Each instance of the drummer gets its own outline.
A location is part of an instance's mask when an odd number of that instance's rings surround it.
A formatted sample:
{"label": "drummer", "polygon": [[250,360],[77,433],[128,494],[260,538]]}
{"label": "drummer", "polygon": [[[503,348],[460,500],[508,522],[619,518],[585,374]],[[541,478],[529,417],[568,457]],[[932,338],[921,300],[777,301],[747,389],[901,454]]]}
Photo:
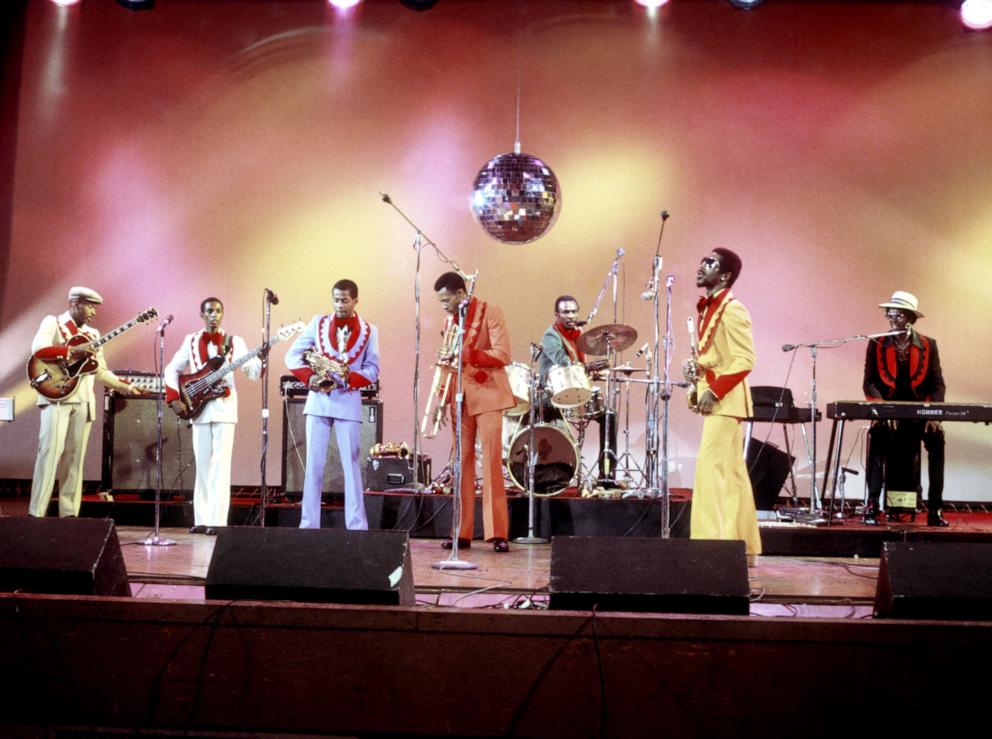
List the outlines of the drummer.
{"label": "drummer", "polygon": [[[604,360],[596,360],[587,363],[585,355],[578,347],[577,342],[582,333],[579,327],[579,306],[577,301],[572,295],[564,294],[555,299],[555,320],[545,332],[542,338],[542,353],[540,359],[540,380],[542,388],[547,385],[548,374],[554,366],[581,364],[590,372],[604,368]],[[599,464],[601,481],[609,482],[613,480],[616,457],[616,420],[614,411],[607,411],[610,417],[608,424],[604,422],[605,412],[595,417],[600,426],[600,445]],[[552,407],[546,399],[541,405],[544,420],[556,420],[561,418],[560,410]],[[610,432],[610,446],[605,448],[605,429],[608,425]]]}

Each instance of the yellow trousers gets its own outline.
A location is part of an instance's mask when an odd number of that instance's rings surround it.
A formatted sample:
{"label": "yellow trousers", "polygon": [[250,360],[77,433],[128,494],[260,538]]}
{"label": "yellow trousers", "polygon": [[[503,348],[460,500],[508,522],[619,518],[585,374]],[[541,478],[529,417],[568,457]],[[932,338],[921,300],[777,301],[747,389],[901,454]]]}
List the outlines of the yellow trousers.
{"label": "yellow trousers", "polygon": [[761,554],[761,544],[752,489],[743,454],[742,420],[733,417],[710,415],[705,418],[696,467],[691,510],[691,539],[744,540],[748,556]]}

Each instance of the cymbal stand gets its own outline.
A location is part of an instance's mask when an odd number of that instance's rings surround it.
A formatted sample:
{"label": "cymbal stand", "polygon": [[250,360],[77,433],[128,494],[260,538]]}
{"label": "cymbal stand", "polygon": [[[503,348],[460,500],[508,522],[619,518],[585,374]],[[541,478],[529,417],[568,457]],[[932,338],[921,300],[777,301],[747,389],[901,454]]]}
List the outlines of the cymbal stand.
{"label": "cymbal stand", "polygon": [[[538,390],[539,372],[537,366],[537,360],[543,351],[540,346],[532,345],[531,353],[529,394],[529,419],[528,442],[525,448],[527,459],[528,529],[527,536],[515,538],[515,543],[526,544],[546,544],[549,540],[535,535],[535,475],[538,458],[535,430],[536,417],[535,410],[539,399]],[[512,460],[508,460],[508,466],[512,464]]]}
{"label": "cymbal stand", "polygon": [[630,425],[630,376],[617,381],[623,384],[623,398],[621,403],[624,419],[622,432],[624,440],[624,450],[617,461],[617,470],[623,472],[622,480],[625,484],[628,490],[635,490],[641,485],[635,486],[631,484],[635,481],[631,477],[631,470],[630,465],[632,464],[640,476],[640,484],[644,484],[644,471],[634,458],[630,451],[629,429]]}
{"label": "cymbal stand", "polygon": [[161,498],[163,483],[163,469],[162,465],[163,449],[163,438],[162,427],[165,390],[164,373],[164,342],[165,328],[171,320],[171,314],[159,327],[158,355],[160,376],[162,383],[162,392],[156,395],[157,441],[156,453],[157,485],[155,493],[154,516],[154,531],[139,542],[148,546],[171,546],[176,545],[177,541],[160,536],[160,520]]}
{"label": "cymbal stand", "polygon": [[[459,538],[461,519],[461,483],[465,471],[462,466],[462,417],[464,406],[462,361],[464,349],[465,319],[469,300],[463,300],[458,307],[458,327],[456,347],[455,426],[455,450],[452,498],[452,530],[451,537],[452,545],[450,557],[432,564],[432,569],[452,569],[463,570],[478,569],[477,565],[466,560],[459,559]],[[474,475],[475,470],[471,470],[468,474]]]}

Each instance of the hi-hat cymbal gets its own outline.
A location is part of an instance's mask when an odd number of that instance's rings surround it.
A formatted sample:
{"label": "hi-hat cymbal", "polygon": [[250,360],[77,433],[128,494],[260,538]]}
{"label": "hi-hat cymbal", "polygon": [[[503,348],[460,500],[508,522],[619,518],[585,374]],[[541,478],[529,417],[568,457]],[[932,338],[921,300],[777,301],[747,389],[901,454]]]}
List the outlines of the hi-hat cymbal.
{"label": "hi-hat cymbal", "polygon": [[587,354],[596,355],[605,355],[611,351],[622,351],[632,345],[637,340],[637,332],[634,328],[621,324],[606,324],[588,330],[579,337],[576,343],[579,349]]}
{"label": "hi-hat cymbal", "polygon": [[635,373],[646,372],[647,368],[641,368],[633,367],[629,363],[608,369],[608,372],[615,374],[624,374],[629,376],[630,374]]}

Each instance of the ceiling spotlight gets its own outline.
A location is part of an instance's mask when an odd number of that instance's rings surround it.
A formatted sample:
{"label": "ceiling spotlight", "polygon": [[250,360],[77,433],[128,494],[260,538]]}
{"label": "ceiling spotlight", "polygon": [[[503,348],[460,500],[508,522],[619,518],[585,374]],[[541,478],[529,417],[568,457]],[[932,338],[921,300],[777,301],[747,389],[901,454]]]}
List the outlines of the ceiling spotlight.
{"label": "ceiling spotlight", "polygon": [[400,0],[402,5],[414,11],[422,11],[431,9],[437,4],[437,0]]}
{"label": "ceiling spotlight", "polygon": [[968,28],[974,30],[984,30],[992,28],[992,0],[966,0],[962,3],[961,10],[961,18],[964,25]]}
{"label": "ceiling spotlight", "polygon": [[347,10],[352,8],[358,5],[362,0],[327,0],[331,5],[341,10]]}
{"label": "ceiling spotlight", "polygon": [[739,9],[746,10],[752,9],[762,4],[763,0],[729,0],[730,4]]}
{"label": "ceiling spotlight", "polygon": [[637,4],[641,5],[650,10],[653,10],[667,4],[670,0],[634,0]]}

